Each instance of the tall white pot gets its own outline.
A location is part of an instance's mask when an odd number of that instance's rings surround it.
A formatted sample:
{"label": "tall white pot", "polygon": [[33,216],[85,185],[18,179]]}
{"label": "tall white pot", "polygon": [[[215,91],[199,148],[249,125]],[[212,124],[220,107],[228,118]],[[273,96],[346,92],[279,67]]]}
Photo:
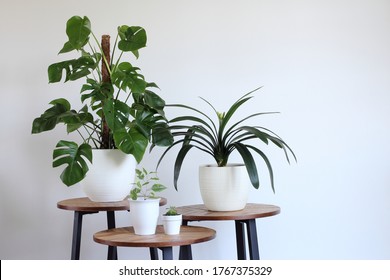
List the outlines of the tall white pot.
{"label": "tall white pot", "polygon": [[96,149],[92,151],[93,153],[93,162],[90,166],[86,176],[81,182],[84,191],[91,200],[97,202],[110,202],[121,201],[129,194],[135,178],[136,159],[131,155],[125,154],[119,150],[113,149]]}
{"label": "tall white pot", "polygon": [[130,213],[130,218],[134,229],[134,233],[138,235],[151,235],[155,234],[158,221],[159,213],[159,204],[160,198],[154,199],[149,198],[145,199],[141,197],[136,200],[129,199]]}
{"label": "tall white pot", "polygon": [[215,165],[204,165],[199,167],[199,182],[201,195],[206,208],[212,211],[234,211],[243,209],[247,202],[249,189],[251,184],[245,165],[241,164],[231,164],[222,168]]}

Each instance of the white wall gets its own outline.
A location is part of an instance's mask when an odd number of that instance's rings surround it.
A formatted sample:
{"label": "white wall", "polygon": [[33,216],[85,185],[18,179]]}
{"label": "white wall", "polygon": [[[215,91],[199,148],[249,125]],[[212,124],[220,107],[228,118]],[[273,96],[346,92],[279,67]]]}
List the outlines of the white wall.
{"label": "white wall", "polygon": [[[1,107],[0,228],[0,259],[69,259],[73,216],[71,212],[56,209],[56,201],[83,195],[79,187],[65,188],[58,179],[59,170],[51,168],[51,150],[59,139],[66,136],[62,129],[39,135],[30,135],[32,120],[47,108],[47,102],[62,96],[78,101],[79,84],[48,84],[46,70],[49,64],[61,59],[57,53],[65,41],[65,21],[73,15],[87,15],[91,20],[95,34],[114,33],[116,26],[123,24],[144,26],[150,38],[137,63],[147,78],[160,86],[163,97],[169,102],[182,102],[197,106],[202,104],[197,96],[206,97],[222,111],[240,95],[260,85],[265,86],[247,110],[281,111],[279,115],[263,117],[264,124],[280,134],[298,155],[298,163],[288,166],[279,150],[267,150],[274,165],[276,180],[276,195],[271,192],[265,173],[261,191],[251,190],[251,201],[281,205],[282,213],[275,217],[258,220],[261,256],[266,259],[390,259],[390,172],[390,126],[390,2],[383,0],[311,1],[307,0],[217,1],[192,0],[188,1],[110,1],[106,6],[100,1],[37,1],[2,0],[0,12],[1,55],[0,80]],[[198,259],[235,259],[233,223],[202,223],[218,230],[218,239],[194,247],[194,257]],[[192,152],[191,159],[185,162],[179,193],[172,188],[164,194],[173,204],[181,205],[201,202],[197,184],[197,166],[212,159]],[[85,217],[81,258],[86,259],[105,259],[107,248],[92,241],[91,234],[105,227],[105,216],[101,213]],[[160,169],[160,176],[167,185],[172,184],[172,166],[175,155],[171,154]],[[148,259],[147,249],[121,249],[119,253],[122,259]],[[145,157],[144,165],[153,168],[160,150]],[[128,212],[118,213],[117,226],[129,225]]]}

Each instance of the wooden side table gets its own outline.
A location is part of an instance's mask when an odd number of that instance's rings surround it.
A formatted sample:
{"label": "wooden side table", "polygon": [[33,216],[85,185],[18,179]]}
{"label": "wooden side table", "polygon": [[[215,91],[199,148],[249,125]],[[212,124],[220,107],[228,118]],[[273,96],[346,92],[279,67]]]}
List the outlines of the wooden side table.
{"label": "wooden side table", "polygon": [[[220,221],[233,220],[235,223],[237,257],[240,261],[246,259],[246,255],[245,225],[247,233],[249,253],[251,260],[260,260],[256,224],[256,219],[273,216],[280,213],[280,207],[272,205],[262,204],[248,203],[244,209],[237,211],[225,211],[221,212],[209,211],[203,204],[177,207],[177,211],[183,215],[183,225],[187,225],[188,222],[197,221]],[[185,254],[192,254],[190,252]]]}
{"label": "wooden side table", "polygon": [[[191,245],[194,244],[208,241],[214,239],[216,234],[215,230],[204,227],[186,226],[181,226],[180,234],[176,235],[166,235],[162,225],[157,226],[156,234],[152,235],[135,235],[133,227],[114,228],[95,233],[93,238],[95,242],[111,246],[140,247],[159,248],[162,252],[164,260],[173,260],[173,246],[182,246],[183,252],[181,252],[182,259],[192,259],[191,250]],[[108,259],[115,257],[113,254]]]}
{"label": "wooden side table", "polygon": [[[56,206],[60,209],[74,211],[73,234],[72,241],[71,260],[79,260],[80,256],[81,235],[82,229],[83,216],[87,214],[93,214],[97,213],[101,211],[105,211],[107,216],[107,223],[108,229],[115,228],[115,211],[129,211],[129,203],[126,199],[122,201],[118,202],[94,202],[86,197],[76,198],[59,201]],[[109,245],[108,252],[108,256],[114,256],[117,260],[117,251],[115,247]],[[165,205],[167,202],[166,198],[161,198],[160,202],[160,206]]]}

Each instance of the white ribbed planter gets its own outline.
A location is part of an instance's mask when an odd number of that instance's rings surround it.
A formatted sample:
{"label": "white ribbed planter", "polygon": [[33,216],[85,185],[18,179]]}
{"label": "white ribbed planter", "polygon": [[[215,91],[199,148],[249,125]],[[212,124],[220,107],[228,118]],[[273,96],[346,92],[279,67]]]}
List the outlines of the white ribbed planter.
{"label": "white ribbed planter", "polygon": [[135,178],[136,159],[131,155],[125,154],[119,150],[111,149],[104,150],[96,149],[91,152],[93,152],[93,163],[89,165],[89,170],[85,178],[81,182],[84,191],[91,200],[97,202],[109,202],[120,201],[126,198],[129,194]]}
{"label": "white ribbed planter", "polygon": [[243,209],[247,202],[249,189],[251,184],[245,165],[241,164],[231,164],[222,168],[215,165],[204,165],[199,167],[199,178],[200,190],[203,201],[207,209],[213,211],[234,211]]}
{"label": "white ribbed planter", "polygon": [[130,213],[130,217],[132,225],[134,229],[134,233],[138,235],[151,235],[155,234],[159,215],[159,206],[160,198],[153,199],[149,198],[147,199],[139,198],[136,200],[129,199]]}

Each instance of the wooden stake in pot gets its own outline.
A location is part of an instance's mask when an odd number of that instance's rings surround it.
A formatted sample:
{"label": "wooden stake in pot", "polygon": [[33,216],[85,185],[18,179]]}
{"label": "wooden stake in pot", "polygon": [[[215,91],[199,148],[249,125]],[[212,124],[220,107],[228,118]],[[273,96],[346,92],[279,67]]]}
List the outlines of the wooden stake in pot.
{"label": "wooden stake in pot", "polygon": [[[105,58],[106,59],[102,58],[102,82],[105,83],[111,83],[111,80],[109,71],[107,67],[108,66],[110,65],[110,36],[108,35],[103,35],[102,37],[101,44],[102,50]],[[102,119],[102,130],[101,149],[108,149],[113,148],[113,143],[109,128],[104,116],[103,114]]]}

